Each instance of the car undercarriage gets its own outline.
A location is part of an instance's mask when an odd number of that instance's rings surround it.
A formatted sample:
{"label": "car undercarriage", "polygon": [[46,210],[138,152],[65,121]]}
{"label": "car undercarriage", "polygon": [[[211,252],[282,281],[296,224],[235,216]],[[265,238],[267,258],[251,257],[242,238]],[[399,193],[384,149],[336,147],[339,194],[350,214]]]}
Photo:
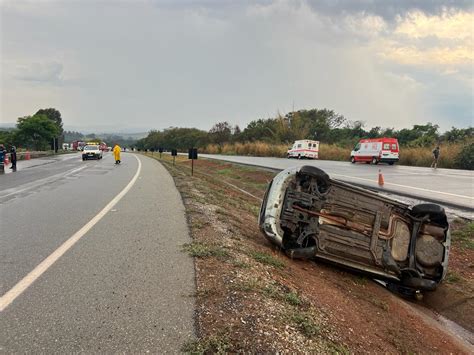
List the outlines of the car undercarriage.
{"label": "car undercarriage", "polygon": [[370,191],[353,186],[330,178],[324,171],[312,166],[304,166],[300,168],[286,170],[278,175],[269,187],[262,206],[260,216],[260,227],[269,240],[277,244],[292,258],[319,258],[363,272],[375,277],[399,284],[412,289],[421,290],[434,290],[446,273],[448,254],[450,242],[449,227],[444,210],[439,205],[423,204],[411,208],[405,204]]}

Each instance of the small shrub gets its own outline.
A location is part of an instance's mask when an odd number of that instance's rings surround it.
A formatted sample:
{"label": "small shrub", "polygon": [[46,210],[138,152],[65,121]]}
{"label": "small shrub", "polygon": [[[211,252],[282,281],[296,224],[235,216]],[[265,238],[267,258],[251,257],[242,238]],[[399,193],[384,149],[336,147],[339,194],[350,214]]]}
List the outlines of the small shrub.
{"label": "small shrub", "polygon": [[289,292],[284,295],[284,300],[291,305],[296,306],[298,306],[302,304],[302,302],[300,298],[297,293],[293,292]]}
{"label": "small shrub", "polygon": [[474,142],[464,145],[456,157],[454,163],[455,167],[461,169],[474,170]]}
{"label": "small shrub", "polygon": [[291,319],[302,333],[304,335],[309,338],[310,338],[320,333],[320,328],[315,322],[312,317],[309,313],[301,312],[299,312],[292,315]]}

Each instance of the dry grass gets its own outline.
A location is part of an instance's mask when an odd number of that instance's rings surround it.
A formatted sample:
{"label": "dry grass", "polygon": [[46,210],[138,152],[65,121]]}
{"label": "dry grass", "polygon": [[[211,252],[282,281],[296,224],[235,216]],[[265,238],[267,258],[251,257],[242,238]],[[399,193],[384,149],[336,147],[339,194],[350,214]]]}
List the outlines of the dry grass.
{"label": "dry grass", "polygon": [[242,155],[259,156],[285,157],[287,152],[288,146],[284,144],[277,144],[275,145],[267,143],[261,142],[250,142],[246,143],[226,143],[221,146],[214,144],[209,145],[204,148],[204,152],[210,154]]}
{"label": "dry grass", "polygon": [[[427,167],[431,166],[433,159],[432,151],[433,147],[402,147],[400,153],[400,165],[418,166],[422,166]],[[461,151],[463,144],[450,144],[448,145],[441,145],[440,160],[439,158],[438,167],[443,168],[454,168],[454,164],[457,157]]]}

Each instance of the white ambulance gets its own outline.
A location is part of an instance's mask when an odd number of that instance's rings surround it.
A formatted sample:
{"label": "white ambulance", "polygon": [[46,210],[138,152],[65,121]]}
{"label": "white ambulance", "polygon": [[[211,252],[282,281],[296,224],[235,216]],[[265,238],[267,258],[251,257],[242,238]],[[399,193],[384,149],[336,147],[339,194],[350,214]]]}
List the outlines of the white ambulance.
{"label": "white ambulance", "polygon": [[287,158],[295,158],[300,159],[305,158],[318,159],[319,151],[319,141],[309,140],[298,140],[294,142],[293,146],[288,149],[287,154]]}
{"label": "white ambulance", "polygon": [[359,140],[359,142],[351,153],[350,159],[352,163],[361,162],[376,164],[381,163],[388,163],[390,166],[399,161],[399,146],[396,138],[390,138],[382,137],[384,138],[366,139]]}

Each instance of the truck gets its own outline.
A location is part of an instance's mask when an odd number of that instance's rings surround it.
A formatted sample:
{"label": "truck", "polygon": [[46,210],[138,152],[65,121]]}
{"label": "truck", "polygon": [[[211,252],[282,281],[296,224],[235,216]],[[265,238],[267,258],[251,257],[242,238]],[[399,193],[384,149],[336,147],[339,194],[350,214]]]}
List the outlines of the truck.
{"label": "truck", "polygon": [[288,159],[292,158],[303,159],[301,158],[319,159],[319,141],[309,140],[296,140],[293,145],[294,146],[288,148],[287,155]]}
{"label": "truck", "polygon": [[351,152],[350,159],[351,163],[362,162],[369,164],[388,163],[390,166],[399,161],[399,146],[397,138],[392,138],[382,137],[384,138],[365,139],[361,139]]}

